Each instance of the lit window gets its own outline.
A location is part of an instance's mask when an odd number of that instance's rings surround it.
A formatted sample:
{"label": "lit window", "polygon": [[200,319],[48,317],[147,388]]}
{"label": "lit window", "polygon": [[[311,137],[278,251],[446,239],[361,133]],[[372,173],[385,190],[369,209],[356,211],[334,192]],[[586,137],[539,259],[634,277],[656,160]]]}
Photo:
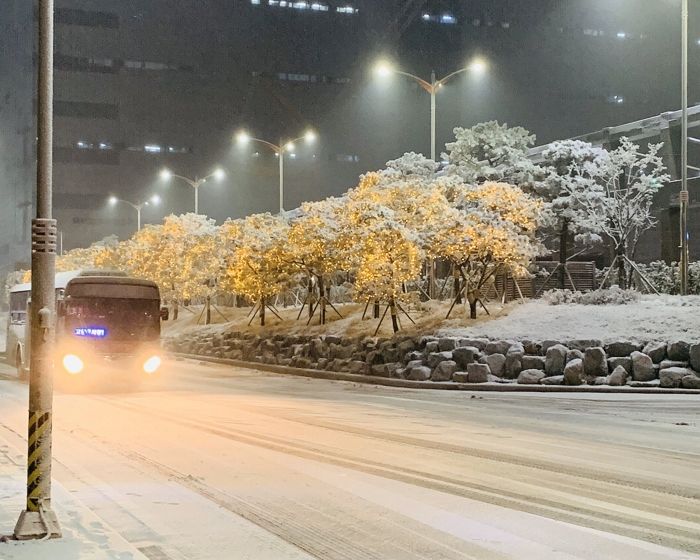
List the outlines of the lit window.
{"label": "lit window", "polygon": [[307,2],[301,1],[303,2],[294,2],[292,6],[293,8],[298,9],[306,9],[309,7],[308,6]]}
{"label": "lit window", "polygon": [[170,153],[177,154],[182,154],[189,153],[190,149],[186,147],[178,146],[168,146],[167,150],[169,154]]}
{"label": "lit window", "polygon": [[453,15],[446,13],[447,14],[443,14],[440,18],[440,23],[447,24],[455,24],[457,21],[455,17]]}
{"label": "lit window", "polygon": [[430,14],[426,13],[425,12],[422,16],[422,19],[425,21],[430,21],[431,17]]}
{"label": "lit window", "polygon": [[296,159],[296,153],[291,153],[290,152],[289,157],[292,159]]}
{"label": "lit window", "polygon": [[251,0],[251,4],[256,5],[260,5],[260,0]]}
{"label": "lit window", "polygon": [[353,14],[357,13],[357,11],[354,7],[347,5],[349,6],[342,6],[336,7],[336,12],[339,13],[349,14]]}
{"label": "lit window", "polygon": [[113,149],[113,145],[110,143],[104,142],[100,142],[98,145],[100,150],[111,150]]}
{"label": "lit window", "polygon": [[623,96],[619,95],[613,95],[607,98],[608,103],[621,105],[625,102],[625,98]]}
{"label": "lit window", "polygon": [[337,154],[335,159],[339,162],[346,162],[348,163],[359,162],[359,156],[354,154]]}
{"label": "lit window", "polygon": [[162,149],[163,148],[159,145],[150,144],[143,147],[144,151],[148,153],[161,153]]}
{"label": "lit window", "polygon": [[621,32],[617,32],[616,37],[619,39],[625,39],[627,38],[627,34],[625,32],[619,31]]}
{"label": "lit window", "polygon": [[504,29],[509,29],[511,25],[510,22],[501,22],[501,27]]}

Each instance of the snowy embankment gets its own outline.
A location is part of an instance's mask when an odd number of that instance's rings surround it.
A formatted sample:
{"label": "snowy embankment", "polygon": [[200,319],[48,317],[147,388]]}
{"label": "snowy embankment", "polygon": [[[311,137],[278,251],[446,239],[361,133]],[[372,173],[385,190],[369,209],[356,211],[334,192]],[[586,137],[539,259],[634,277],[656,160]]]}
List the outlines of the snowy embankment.
{"label": "snowy embankment", "polygon": [[544,340],[551,339],[601,339],[604,343],[619,340],[647,341],[652,340],[693,340],[700,337],[700,296],[679,297],[666,295],[656,296],[642,296],[639,302],[626,305],[551,305],[541,300],[531,301],[509,307],[507,315],[496,316],[491,320],[480,321],[471,327],[466,320],[464,328],[443,327],[437,333],[447,336],[485,336],[493,338]]}
{"label": "snowy embankment", "polygon": [[[445,303],[424,303],[424,310],[409,310],[417,325],[412,325],[404,316],[402,333],[410,335],[421,334],[436,334],[444,336],[485,337],[500,339],[564,340],[569,339],[601,339],[604,343],[619,340],[693,340],[700,337],[700,296],[663,296],[642,296],[639,302],[626,305],[581,305],[573,304],[551,305],[542,300],[530,300],[524,303],[513,302],[503,307],[489,303],[490,317],[481,312],[477,320],[470,320],[462,309],[457,308],[448,320],[444,319],[449,305]],[[329,311],[327,325],[318,325],[317,315],[308,327],[306,317],[296,321],[298,309],[280,309],[283,322],[271,315],[266,326],[261,328],[256,320],[248,328],[247,308],[222,308],[222,312],[230,321],[226,322],[217,311],[212,314],[214,325],[207,327],[196,325],[200,309],[195,313],[181,312],[180,319],[163,323],[165,337],[177,336],[193,330],[210,330],[216,332],[227,330],[249,330],[258,334],[266,333],[303,334],[350,336],[373,335],[378,320],[370,318],[371,310],[364,321],[361,317],[364,306],[358,305],[337,306],[343,315],[342,320]],[[378,335],[391,336],[390,321],[385,320]]]}

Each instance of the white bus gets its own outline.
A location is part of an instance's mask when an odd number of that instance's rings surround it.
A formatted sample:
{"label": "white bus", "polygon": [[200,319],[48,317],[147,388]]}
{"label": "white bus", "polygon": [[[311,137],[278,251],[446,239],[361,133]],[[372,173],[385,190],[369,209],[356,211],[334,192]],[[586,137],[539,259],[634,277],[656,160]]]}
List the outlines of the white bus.
{"label": "white bus", "polygon": [[[110,271],[83,271],[56,274],[56,336],[55,375],[69,378],[94,377],[94,373],[112,366],[124,374],[153,374],[160,368],[160,321],[161,317],[160,296],[157,285],[152,281],[129,277],[124,274]],[[29,318],[31,284],[22,284],[11,288],[9,322],[7,334],[7,355],[11,363],[15,363],[19,377],[25,378],[30,368],[28,347],[31,329]]]}
{"label": "white bus", "polygon": [[[28,332],[28,305],[31,293],[31,283],[24,283],[10,287],[8,321],[6,333],[6,358],[9,363],[16,366],[17,372],[21,379],[26,378],[27,370],[24,364],[28,365],[28,350],[26,332]],[[69,281],[79,275],[80,271],[58,272],[55,277],[56,301],[61,301],[66,286]]]}

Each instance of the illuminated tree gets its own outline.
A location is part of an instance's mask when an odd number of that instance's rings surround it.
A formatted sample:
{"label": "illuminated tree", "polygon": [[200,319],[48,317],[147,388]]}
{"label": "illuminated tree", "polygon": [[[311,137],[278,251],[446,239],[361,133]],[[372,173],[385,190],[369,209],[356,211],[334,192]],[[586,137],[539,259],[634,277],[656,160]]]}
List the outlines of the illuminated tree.
{"label": "illuminated tree", "polygon": [[415,183],[398,180],[390,174],[370,173],[363,176],[357,188],[348,192],[346,209],[343,215],[343,231],[341,242],[355,276],[355,290],[359,297],[368,301],[384,301],[391,312],[392,326],[395,332],[399,329],[397,309],[401,308],[400,301],[406,298],[405,284],[418,278],[425,252],[427,228],[429,207],[420,203],[434,194],[429,190],[420,191]]}
{"label": "illuminated tree", "polygon": [[[305,304],[308,304],[309,320],[313,315],[317,306],[319,308],[321,325],[326,323],[326,305],[331,304],[328,295],[331,274],[348,269],[348,256],[342,249],[339,242],[341,231],[340,217],[344,211],[346,202],[343,198],[329,198],[321,201],[302,204],[299,215],[291,220],[285,251],[285,258],[290,264],[308,277],[308,291]],[[313,302],[315,296],[318,303]],[[317,291],[314,297],[314,287]]]}
{"label": "illuminated tree", "polygon": [[221,279],[222,288],[246,296],[257,305],[255,314],[259,314],[261,327],[265,325],[266,308],[276,313],[270,305],[270,299],[278,294],[288,285],[295,271],[290,265],[286,247],[289,231],[289,226],[285,218],[266,213],[252,215],[240,220],[227,220],[220,228],[220,238],[225,251],[224,273]]}
{"label": "illuminated tree", "polygon": [[[465,292],[470,308],[470,318],[476,318],[477,304],[482,301],[484,287],[492,281],[497,273],[505,271],[517,276],[525,274],[529,263],[542,249],[534,237],[541,204],[516,187],[502,183],[489,182],[479,186],[453,183],[444,187],[445,195],[452,205],[450,211],[445,213],[435,240],[434,251],[454,265],[464,283],[459,292]],[[448,315],[458,300],[457,296]]]}
{"label": "illuminated tree", "polygon": [[163,298],[174,306],[174,318],[177,318],[179,305],[182,301],[201,298],[205,300],[205,324],[211,321],[210,300],[217,290],[217,282],[222,266],[222,253],[216,250],[217,229],[213,220],[201,215],[191,213],[179,216],[173,215],[166,217],[162,225],[147,225],[135,234],[129,241],[119,245],[111,254],[106,254],[103,258],[107,260],[123,261],[123,268],[133,275],[152,280],[158,284]]}

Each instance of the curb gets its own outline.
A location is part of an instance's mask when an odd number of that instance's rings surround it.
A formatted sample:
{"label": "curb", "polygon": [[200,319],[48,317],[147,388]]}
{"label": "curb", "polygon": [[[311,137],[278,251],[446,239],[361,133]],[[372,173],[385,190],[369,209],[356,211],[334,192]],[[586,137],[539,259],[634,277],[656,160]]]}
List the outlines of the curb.
{"label": "curb", "polygon": [[468,391],[497,392],[546,392],[593,393],[650,394],[667,394],[700,395],[700,390],[694,389],[638,387],[584,386],[528,385],[493,383],[469,383],[418,381],[323,370],[299,368],[281,365],[213,357],[171,352],[169,355],[185,359],[259,370],[278,374],[329,380],[344,381],[401,388]]}

